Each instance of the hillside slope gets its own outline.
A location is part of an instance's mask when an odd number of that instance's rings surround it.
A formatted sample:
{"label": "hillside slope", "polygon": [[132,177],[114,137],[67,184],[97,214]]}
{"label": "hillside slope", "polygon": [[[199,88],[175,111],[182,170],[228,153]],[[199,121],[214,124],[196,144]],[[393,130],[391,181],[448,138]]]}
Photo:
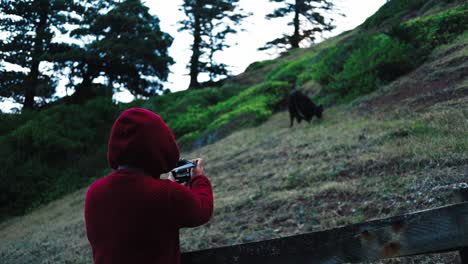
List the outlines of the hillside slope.
{"label": "hillside slope", "polygon": [[[2,210],[24,210],[24,206],[36,206],[68,192],[72,193],[19,217],[14,217],[0,223],[0,263],[91,263],[91,254],[84,230],[83,207],[86,188],[75,191],[78,186],[84,186],[96,176],[105,174],[105,141],[111,122],[122,109],[134,106],[142,106],[160,113],[187,148],[182,157],[204,157],[207,175],[213,180],[215,195],[215,213],[213,219],[203,227],[183,230],[181,240],[183,251],[255,241],[308,232],[439,206],[452,202],[454,191],[466,185],[468,178],[468,23],[459,23],[467,20],[468,4],[458,1],[392,0],[362,26],[311,48],[294,50],[276,60],[255,63],[244,73],[231,79],[223,88],[187,91],[116,107],[108,100],[99,99],[82,106],[59,106],[34,115],[22,115],[18,119],[2,116],[1,120],[18,127],[0,128],[1,201],[6,205]],[[293,84],[327,106],[322,119],[289,127],[288,113],[284,111],[284,98]],[[454,253],[384,261],[377,263],[457,263]],[[414,40],[403,34],[402,28],[413,33]],[[8,197],[21,197],[15,205]],[[445,22],[458,22],[448,29]],[[395,65],[402,69],[394,73]],[[41,177],[46,171],[48,179]]]}
{"label": "hillside slope", "polygon": [[[185,158],[202,156],[206,163],[206,172],[213,180],[215,192],[215,214],[210,223],[202,227],[182,231],[182,250],[193,250],[260,240],[320,230],[374,218],[383,217],[448,204],[452,199],[453,191],[468,180],[468,82],[466,78],[468,65],[468,39],[466,33],[449,45],[445,45],[432,53],[429,60],[409,75],[400,78],[380,90],[349,105],[340,105],[326,109],[323,119],[289,128],[288,112],[279,112],[262,125],[239,131],[217,142],[194,151],[182,153]],[[0,224],[0,259],[5,263],[91,263],[91,255],[84,231],[83,214],[85,188],[21,217],[13,218]],[[454,254],[437,255],[385,261],[380,263],[457,263]],[[407,89],[424,89],[414,93]]]}
{"label": "hillside slope", "polygon": [[[468,30],[468,2],[461,0],[393,0],[388,2],[360,27],[306,49],[291,50],[277,59],[253,63],[244,73],[225,82],[222,87],[213,87],[197,90],[188,90],[117,105],[108,98],[95,98],[81,104],[73,104],[66,98],[49,105],[38,112],[15,114],[0,114],[0,122],[5,125],[0,128],[0,182],[0,220],[23,214],[88,185],[95,179],[109,171],[105,159],[108,132],[114,120],[120,112],[131,107],[143,107],[158,113],[170,126],[183,150],[198,148],[215,142],[239,130],[261,124],[286,107],[287,95],[293,87],[304,91],[318,103],[328,106],[349,103],[356,99],[380,89],[406,74],[410,73],[429,60],[433,51],[453,41]],[[437,84],[429,76],[425,87],[417,88],[419,83],[408,82],[401,92],[404,96],[396,96],[395,99],[382,97],[381,101],[393,104],[401,97],[429,92],[444,86],[445,80],[440,79]],[[438,71],[421,69],[416,74],[437,77]],[[462,79],[465,68],[452,69],[450,65],[441,65],[442,69],[456,70]],[[381,107],[378,100],[370,104]]]}

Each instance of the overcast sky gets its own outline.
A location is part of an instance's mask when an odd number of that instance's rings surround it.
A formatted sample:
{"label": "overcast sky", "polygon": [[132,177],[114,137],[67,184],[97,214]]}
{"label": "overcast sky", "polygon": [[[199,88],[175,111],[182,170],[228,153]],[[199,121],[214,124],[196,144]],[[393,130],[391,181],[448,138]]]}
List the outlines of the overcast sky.
{"label": "overcast sky", "polygon": [[[243,72],[248,65],[256,61],[272,59],[278,56],[278,51],[273,50],[267,51],[256,50],[267,42],[280,36],[284,33],[291,34],[292,29],[286,25],[292,18],[282,19],[266,20],[265,15],[273,10],[278,4],[272,3],[267,0],[239,0],[240,7],[253,15],[244,20],[242,26],[245,30],[235,35],[230,35],[227,41],[235,45],[217,55],[216,59],[230,66],[229,71],[234,75]],[[187,65],[191,56],[190,45],[193,40],[189,32],[178,32],[177,22],[184,19],[184,13],[179,10],[183,0],[143,0],[150,9],[150,13],[159,16],[161,29],[171,35],[175,39],[169,51],[175,62],[171,67],[171,73],[165,86],[174,92],[186,89],[189,83],[189,79]],[[368,17],[374,13],[384,4],[386,0],[335,0],[340,13],[344,13],[346,17],[335,16],[336,29],[323,37],[329,37],[354,28],[363,22]],[[134,98],[127,91],[114,96],[120,101],[128,102]],[[64,81],[60,82],[57,94],[61,96],[65,96]],[[6,102],[0,105],[1,110],[9,109],[13,104]],[[201,75],[198,81],[206,81],[208,77]]]}

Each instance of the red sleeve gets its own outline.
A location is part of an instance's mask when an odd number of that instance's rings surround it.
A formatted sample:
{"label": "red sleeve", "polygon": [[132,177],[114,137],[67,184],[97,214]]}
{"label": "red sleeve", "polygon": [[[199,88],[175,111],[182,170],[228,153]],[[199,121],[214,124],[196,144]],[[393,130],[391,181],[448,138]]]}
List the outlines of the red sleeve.
{"label": "red sleeve", "polygon": [[179,227],[192,227],[199,226],[209,221],[213,213],[213,196],[211,183],[208,178],[202,175],[198,175],[192,178],[190,189],[180,184],[176,183],[172,184],[174,188],[171,188],[170,203],[171,209],[173,213],[174,219],[179,225]]}

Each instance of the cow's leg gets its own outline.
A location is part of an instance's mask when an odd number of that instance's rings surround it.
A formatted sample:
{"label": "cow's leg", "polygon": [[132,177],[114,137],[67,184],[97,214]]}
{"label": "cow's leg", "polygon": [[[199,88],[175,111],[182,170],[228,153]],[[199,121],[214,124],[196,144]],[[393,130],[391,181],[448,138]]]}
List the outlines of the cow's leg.
{"label": "cow's leg", "polygon": [[293,127],[294,117],[293,113],[291,111],[290,113],[290,127]]}

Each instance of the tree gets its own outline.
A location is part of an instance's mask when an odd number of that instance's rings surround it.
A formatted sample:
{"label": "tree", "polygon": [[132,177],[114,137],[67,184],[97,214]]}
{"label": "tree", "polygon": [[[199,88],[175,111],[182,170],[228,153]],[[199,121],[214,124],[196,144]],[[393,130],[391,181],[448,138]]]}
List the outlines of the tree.
{"label": "tree", "polygon": [[291,25],[294,27],[294,31],[292,35],[284,35],[271,41],[266,43],[264,47],[259,48],[259,50],[266,50],[274,47],[278,47],[283,49],[298,48],[300,43],[305,40],[314,41],[316,37],[316,33],[333,30],[335,27],[332,23],[334,19],[326,19],[325,17],[326,13],[332,11],[335,7],[331,0],[270,0],[270,2],[283,3],[282,7],[276,9],[265,17],[271,19],[285,17],[292,15],[292,21],[287,25]]}
{"label": "tree", "polygon": [[216,62],[214,57],[215,53],[221,51],[230,46],[225,40],[228,35],[237,33],[235,27],[239,25],[243,19],[249,15],[245,13],[238,6],[239,0],[184,0],[182,8],[186,16],[185,20],[180,21],[181,27],[178,31],[189,31],[193,36],[193,42],[191,46],[192,54],[188,67],[190,71],[190,81],[189,88],[199,88],[198,75],[204,72],[208,73],[211,82],[216,77],[228,75],[227,64]]}
{"label": "tree", "polygon": [[115,8],[118,0],[82,0],[81,3],[85,7],[82,13],[78,14],[80,17],[80,24],[70,32],[70,36],[75,39],[79,44],[70,44],[59,54],[55,54],[54,59],[55,63],[55,71],[69,72],[67,88],[72,88],[74,92],[71,98],[70,102],[84,102],[97,95],[111,95],[113,90],[102,89],[104,86],[93,82],[97,77],[104,76],[103,61],[100,57],[98,51],[91,43],[103,38],[99,30],[95,28],[98,19],[104,14]]}
{"label": "tree", "polygon": [[[110,0],[101,1],[97,0],[35,0],[13,1],[0,0],[0,32],[7,32],[7,39],[0,44],[0,66],[0,96],[13,98],[23,104],[24,109],[32,109],[38,106],[38,99],[51,99],[54,93],[59,74],[47,73],[52,65],[55,72],[69,72],[70,85],[82,102],[94,94],[112,94],[114,85],[124,86],[135,95],[151,96],[162,88],[162,81],[166,80],[172,60],[168,55],[167,48],[172,44],[172,38],[167,34],[160,31],[158,18],[149,14],[148,9],[138,0],[128,0],[124,1]],[[109,89],[101,89],[105,86],[92,82],[99,76],[107,77]],[[69,33],[77,40],[75,44],[63,43]],[[11,65],[23,70],[11,70]],[[99,91],[91,91],[97,87]]]}
{"label": "tree", "polygon": [[3,65],[7,63],[14,66],[22,68],[22,71],[16,71],[10,70],[6,67],[0,68],[0,96],[13,98],[17,102],[22,103],[24,109],[34,109],[37,97],[44,98],[49,98],[55,92],[55,83],[53,78],[45,74],[41,69],[41,64],[48,57],[60,48],[61,44],[52,40],[57,32],[65,32],[67,23],[73,23],[74,19],[70,14],[79,10],[79,6],[75,4],[73,0],[32,0],[14,1],[2,0],[0,3],[0,32],[5,32],[7,35],[6,39],[0,43],[0,60]]}
{"label": "tree", "polygon": [[[72,35],[81,39],[93,39],[84,47],[84,54],[78,55],[83,51],[78,48],[70,49],[73,53],[78,54],[77,58],[81,58],[78,65],[75,69],[82,81],[78,86],[81,89],[88,89],[94,79],[102,74],[107,78],[108,88],[108,93],[112,94],[115,84],[125,87],[134,95],[151,96],[162,89],[162,82],[168,79],[169,67],[174,62],[168,54],[168,49],[172,43],[172,37],[160,30],[158,18],[149,14],[148,9],[140,0],[127,0],[119,3],[110,2],[105,6],[89,11],[87,23],[72,32]],[[102,14],[105,9],[110,9]]]}

